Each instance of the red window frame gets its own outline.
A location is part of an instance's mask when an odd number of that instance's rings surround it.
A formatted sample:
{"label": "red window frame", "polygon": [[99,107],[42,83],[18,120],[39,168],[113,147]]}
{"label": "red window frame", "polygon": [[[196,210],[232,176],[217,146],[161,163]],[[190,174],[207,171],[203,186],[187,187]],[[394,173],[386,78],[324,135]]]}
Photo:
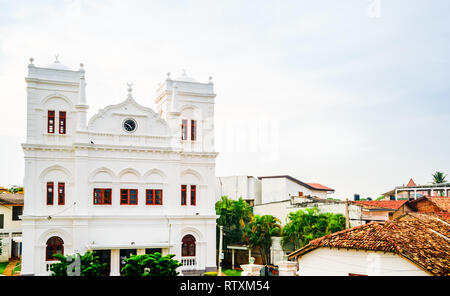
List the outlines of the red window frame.
{"label": "red window frame", "polygon": [[[111,205],[112,203],[112,189],[110,188],[94,188],[93,191],[93,204],[96,205]],[[109,192],[109,198],[105,193]]]}
{"label": "red window frame", "polygon": [[187,136],[188,122],[188,121],[184,119],[182,120],[181,129],[181,140],[187,140]]}
{"label": "red window frame", "polygon": [[64,241],[59,237],[54,236],[47,240],[46,247],[46,261],[53,261],[58,260],[52,256],[55,254],[64,254]]}
{"label": "red window frame", "polygon": [[64,205],[65,203],[65,183],[60,182],[59,184],[58,182],[58,205]]}
{"label": "red window frame", "polygon": [[191,195],[190,198],[191,196],[190,202],[191,202],[190,204],[195,206],[196,204],[196,185],[191,185],[190,188]]}
{"label": "red window frame", "polygon": [[181,185],[181,205],[183,206],[187,205],[187,185]]}
{"label": "red window frame", "polygon": [[182,257],[189,256],[196,256],[196,242],[195,237],[191,236],[193,235],[187,234],[189,235],[184,236],[182,240]]}
{"label": "red window frame", "polygon": [[54,203],[54,183],[52,182],[47,182],[47,188],[46,186],[47,196],[46,194],[47,200],[47,205],[53,205]]}
{"label": "red window frame", "polygon": [[55,111],[53,110],[48,110],[48,121],[47,132],[52,134],[55,133]]}
{"label": "red window frame", "polygon": [[[120,204],[123,205],[137,205],[138,203],[138,189],[121,189],[120,192]],[[135,191],[135,203],[131,203],[132,191]]]}
{"label": "red window frame", "polygon": [[66,134],[66,112],[64,111],[60,111],[59,114],[59,134]]}
{"label": "red window frame", "polygon": [[[163,205],[163,190],[161,189],[147,189],[146,192],[146,204],[149,205]],[[159,201],[159,203],[157,197],[158,192],[160,194]]]}
{"label": "red window frame", "polygon": [[196,135],[197,127],[196,120],[191,120],[191,139],[192,141],[196,141],[197,139]]}

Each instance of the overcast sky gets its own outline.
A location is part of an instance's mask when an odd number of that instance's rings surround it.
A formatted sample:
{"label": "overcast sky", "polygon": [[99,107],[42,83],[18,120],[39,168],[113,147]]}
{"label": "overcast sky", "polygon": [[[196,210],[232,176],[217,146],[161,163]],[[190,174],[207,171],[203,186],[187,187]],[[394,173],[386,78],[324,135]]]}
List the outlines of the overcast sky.
{"label": "overcast sky", "polygon": [[353,193],[375,197],[397,185],[406,184],[411,177],[419,184],[430,183],[432,172],[439,170],[450,174],[450,53],[450,1],[406,0],[285,1],[27,1],[0,0],[0,132],[1,144],[0,167],[0,186],[23,185],[24,164],[21,146],[25,139],[26,125],[26,105],[25,78],[29,58],[34,57],[36,66],[44,66],[53,62],[58,53],[60,62],[76,70],[80,62],[85,63],[89,117],[105,106],[118,103],[126,98],[126,82],[134,82],[134,97],[142,105],[153,107],[156,86],[170,72],[176,77],[184,67],[190,76],[206,83],[212,75],[216,93],[216,135],[218,152],[216,176],[288,174],[305,182],[316,182],[334,188],[338,198],[352,197]]}

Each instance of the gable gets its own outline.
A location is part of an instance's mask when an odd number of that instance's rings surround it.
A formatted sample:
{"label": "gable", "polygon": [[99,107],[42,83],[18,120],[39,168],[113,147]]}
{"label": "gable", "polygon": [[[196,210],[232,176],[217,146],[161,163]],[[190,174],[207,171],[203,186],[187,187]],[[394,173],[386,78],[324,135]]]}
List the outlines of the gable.
{"label": "gable", "polygon": [[[169,136],[169,127],[166,121],[161,118],[158,114],[151,109],[140,105],[131,97],[119,104],[107,106],[105,109],[100,110],[95,116],[90,119],[88,126],[88,131],[96,133],[117,134],[143,136]],[[136,128],[134,132],[130,133],[124,129],[124,123],[127,119],[131,119],[136,122]]]}

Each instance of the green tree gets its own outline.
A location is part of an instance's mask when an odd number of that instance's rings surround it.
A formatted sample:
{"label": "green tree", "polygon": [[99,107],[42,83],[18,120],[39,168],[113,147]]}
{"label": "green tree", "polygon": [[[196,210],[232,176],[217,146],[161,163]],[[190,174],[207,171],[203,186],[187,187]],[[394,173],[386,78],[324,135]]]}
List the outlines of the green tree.
{"label": "green tree", "polygon": [[293,212],[288,215],[288,223],[283,227],[281,244],[285,250],[292,251],[302,247],[309,243],[312,240],[323,236],[332,233],[345,229],[345,218],[342,214],[324,213],[319,213],[319,211],[316,207],[311,209],[300,210],[296,212]]}
{"label": "green tree", "polygon": [[163,256],[158,251],[152,254],[134,255],[127,259],[125,259],[126,264],[121,271],[123,276],[175,276],[179,274],[176,269],[182,265],[178,260],[172,259],[175,255],[171,254]]}
{"label": "green tree", "polygon": [[272,244],[272,236],[279,236],[281,233],[281,227],[279,219],[271,215],[265,215],[263,216],[255,215],[246,226],[244,233],[244,238],[247,242],[250,247],[259,250],[262,256],[263,262],[266,265],[270,263],[270,248]]}
{"label": "green tree", "polygon": [[433,174],[432,175],[433,179],[432,183],[435,184],[446,183],[447,181],[446,179],[447,175],[442,172],[437,171]]}
{"label": "green tree", "polygon": [[[220,201],[216,202],[215,206],[216,214],[220,216],[217,220],[217,226],[223,226],[224,237],[223,238],[223,242],[225,246],[235,243],[241,243],[242,241],[245,225],[249,223],[249,222],[253,216],[253,208],[245,201],[241,197],[237,201],[229,199],[227,196],[223,196]],[[217,237],[219,236],[219,231],[217,228]],[[219,243],[219,239],[217,238],[217,247]]]}
{"label": "green tree", "polygon": [[50,271],[52,272],[51,276],[68,276],[72,275],[81,276],[100,276],[107,265],[106,263],[100,264],[99,257],[94,255],[93,252],[87,252],[83,255],[79,254],[68,255],[54,254],[53,257],[60,261],[50,266]]}

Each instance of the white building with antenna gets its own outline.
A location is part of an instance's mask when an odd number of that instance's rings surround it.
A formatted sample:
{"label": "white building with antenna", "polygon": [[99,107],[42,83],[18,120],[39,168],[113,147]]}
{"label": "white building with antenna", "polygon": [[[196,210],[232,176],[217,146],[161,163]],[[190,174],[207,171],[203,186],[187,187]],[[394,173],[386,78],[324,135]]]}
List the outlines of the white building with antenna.
{"label": "white building with antenna", "polygon": [[172,79],[169,74],[157,90],[155,98],[156,112],[137,103],[132,94],[132,84],[128,84],[128,95],[120,103],[107,106],[87,121],[88,102],[86,95],[85,71],[82,63],[79,70],[71,70],[57,60],[47,67],[37,67],[30,58],[27,78],[27,141],[22,145],[25,157],[25,204],[22,218],[23,236],[22,275],[46,275],[54,262],[53,253],[82,253],[93,249],[108,266],[107,275],[119,275],[123,259],[131,254],[141,254],[159,251],[165,254],[175,254],[177,259],[183,263],[182,271],[200,272],[216,270],[215,164],[216,154],[214,147],[214,105],[215,95],[212,81],[201,83],[183,73],[180,77]]}

